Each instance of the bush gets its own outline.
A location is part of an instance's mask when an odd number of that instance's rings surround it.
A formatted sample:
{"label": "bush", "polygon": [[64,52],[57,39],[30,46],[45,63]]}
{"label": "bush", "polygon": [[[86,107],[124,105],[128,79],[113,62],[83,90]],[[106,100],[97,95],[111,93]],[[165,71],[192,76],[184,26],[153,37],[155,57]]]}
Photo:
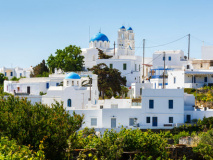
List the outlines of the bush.
{"label": "bush", "polygon": [[180,132],[180,133],[173,136],[174,138],[174,140],[175,144],[179,144],[179,140],[181,137],[185,137],[190,136],[189,132],[184,131]]}
{"label": "bush", "polygon": [[39,104],[32,105],[27,99],[20,99],[10,95],[7,99],[2,97],[0,99],[0,134],[7,136],[10,139],[16,139],[18,144],[29,145],[33,146],[33,150],[38,151],[39,149],[40,141],[43,141],[45,157],[48,159],[63,159],[65,156],[65,151],[68,146],[67,141],[68,137],[76,132],[81,126],[83,120],[83,116],[78,115],[74,113],[72,117],[64,108],[62,104],[57,103],[51,108],[45,105]]}
{"label": "bush", "polygon": [[34,152],[32,149],[31,151],[29,146],[22,146],[16,144],[18,143],[14,140],[10,140],[6,137],[1,137],[0,140],[0,158],[1,160],[5,159],[6,160],[19,159],[28,160],[26,159],[40,160],[44,160],[45,158],[44,153],[41,149],[43,149],[43,145],[41,144],[40,143],[40,148],[37,152]]}
{"label": "bush", "polygon": [[208,160],[209,160],[213,159],[213,129],[210,130],[206,133],[202,133],[200,137],[200,141],[197,147],[194,147],[193,150],[195,153],[198,153],[202,155],[202,157]]}

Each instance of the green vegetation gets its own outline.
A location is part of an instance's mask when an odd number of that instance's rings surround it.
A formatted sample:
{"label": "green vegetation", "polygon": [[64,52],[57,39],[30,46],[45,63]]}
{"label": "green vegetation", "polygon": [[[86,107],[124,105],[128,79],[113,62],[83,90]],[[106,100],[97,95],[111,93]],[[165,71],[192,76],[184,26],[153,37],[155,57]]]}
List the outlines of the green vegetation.
{"label": "green vegetation", "polygon": [[120,70],[114,69],[109,68],[106,64],[102,63],[101,63],[97,65],[92,67],[93,68],[89,68],[90,71],[93,71],[93,73],[98,75],[98,87],[103,100],[106,93],[107,93],[108,96],[116,96],[116,95],[121,93],[122,89],[123,88],[121,87],[126,85],[126,78],[121,76],[121,72],[118,71]]}
{"label": "green vegetation", "polygon": [[2,97],[0,99],[0,135],[7,136],[10,140],[15,139],[19,145],[23,145],[27,146],[30,144],[33,150],[38,151],[42,140],[44,146],[43,150],[47,159],[62,159],[65,157],[66,149],[68,146],[67,141],[68,137],[76,132],[81,126],[83,119],[83,117],[74,113],[72,117],[64,108],[62,104],[57,103],[51,106],[52,108],[46,106],[41,104],[37,104],[33,105],[25,99],[21,99],[10,96],[6,99]]}
{"label": "green vegetation", "polygon": [[64,50],[59,49],[54,53],[56,54],[55,56],[51,54],[48,58],[47,63],[52,73],[53,72],[55,68],[63,70],[64,72],[73,71],[81,71],[83,66],[84,60],[84,56],[81,55],[81,48],[74,45],[71,45],[67,47],[66,46]]}
{"label": "green vegetation", "polygon": [[103,52],[104,51],[98,48],[95,49],[97,49],[99,53],[98,52],[99,58],[100,59],[108,59],[114,57],[112,56],[107,55]]}
{"label": "green vegetation", "polygon": [[46,65],[45,60],[42,60],[42,62],[34,67],[33,68],[33,73],[31,73],[31,77],[49,77],[49,70],[47,66]]}
{"label": "green vegetation", "polygon": [[31,159],[36,160],[44,160],[45,158],[43,150],[42,152],[43,146],[42,142],[39,146],[39,150],[36,152],[29,148],[32,146],[17,145],[17,144],[16,140],[10,140],[6,137],[0,137],[0,159],[3,160],[7,160],[18,159],[27,160]]}
{"label": "green vegetation", "polygon": [[4,74],[0,73],[0,85],[3,85],[4,81],[4,80],[8,80],[8,77],[4,76]]}

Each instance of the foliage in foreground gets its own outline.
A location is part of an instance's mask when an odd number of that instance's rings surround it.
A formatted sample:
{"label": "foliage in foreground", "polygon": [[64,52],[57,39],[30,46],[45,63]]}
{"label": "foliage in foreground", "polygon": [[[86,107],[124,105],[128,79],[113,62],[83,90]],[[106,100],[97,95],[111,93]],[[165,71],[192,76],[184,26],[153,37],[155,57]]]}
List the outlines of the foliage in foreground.
{"label": "foliage in foreground", "polygon": [[200,141],[198,145],[198,146],[193,149],[194,152],[197,153],[201,154],[203,157],[204,158],[208,160],[212,160],[213,158],[213,129],[209,130],[208,132],[204,133],[203,132],[200,138]]}
{"label": "foliage in foreground", "polygon": [[38,151],[39,149],[40,142],[43,141],[44,148],[43,150],[47,159],[61,159],[65,157],[65,151],[68,146],[67,141],[68,137],[76,132],[81,126],[83,120],[83,116],[78,115],[74,113],[72,117],[64,108],[62,104],[57,103],[51,108],[41,104],[37,104],[33,105],[25,99],[20,99],[10,95],[7,99],[2,97],[0,99],[0,134],[6,136],[10,139],[16,139],[18,144],[28,146],[29,144],[33,146],[32,150]]}
{"label": "foliage in foreground", "polygon": [[31,159],[32,160],[43,160],[45,159],[44,152],[40,149],[43,149],[43,145],[41,143],[37,152],[35,152],[29,148],[31,147],[29,146],[22,146],[16,144],[18,143],[14,140],[10,140],[6,137],[0,137],[0,159],[3,160],[9,160],[18,159],[27,160]]}
{"label": "foliage in foreground", "polygon": [[120,132],[116,132],[112,130],[110,131],[106,130],[103,135],[100,137],[96,135],[94,130],[91,130],[86,128],[86,129],[80,131],[74,135],[70,136],[69,140],[68,140],[70,152],[71,151],[76,148],[79,149],[86,149],[83,151],[81,151],[78,158],[81,159],[91,157],[95,159],[119,159],[126,153],[133,152],[134,159],[143,159],[151,158],[155,159],[159,157],[166,159],[168,155],[165,147],[167,146],[167,141],[164,137],[165,135],[164,133],[158,134],[150,131],[144,132],[138,129],[136,130],[122,128]]}

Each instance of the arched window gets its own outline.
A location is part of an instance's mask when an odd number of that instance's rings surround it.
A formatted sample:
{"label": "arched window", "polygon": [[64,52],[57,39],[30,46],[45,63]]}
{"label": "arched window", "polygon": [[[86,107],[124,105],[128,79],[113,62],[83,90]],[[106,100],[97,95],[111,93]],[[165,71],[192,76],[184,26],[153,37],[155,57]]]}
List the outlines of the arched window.
{"label": "arched window", "polygon": [[72,105],[71,99],[68,99],[67,102],[67,106],[69,107],[73,106]]}

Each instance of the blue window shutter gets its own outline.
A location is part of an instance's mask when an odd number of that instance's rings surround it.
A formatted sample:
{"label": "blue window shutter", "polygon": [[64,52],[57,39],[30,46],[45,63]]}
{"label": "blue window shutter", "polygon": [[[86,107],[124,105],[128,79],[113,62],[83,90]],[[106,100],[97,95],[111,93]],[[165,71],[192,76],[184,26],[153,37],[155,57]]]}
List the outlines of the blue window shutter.
{"label": "blue window shutter", "polygon": [[46,83],[46,87],[48,90],[49,86],[49,83]]}
{"label": "blue window shutter", "polygon": [[71,101],[71,99],[68,99],[67,104],[68,107],[71,107],[72,106]]}
{"label": "blue window shutter", "polygon": [[169,109],[173,109],[173,100],[169,100]]}
{"label": "blue window shutter", "polygon": [[154,108],[154,100],[149,100],[149,108],[152,109]]}

